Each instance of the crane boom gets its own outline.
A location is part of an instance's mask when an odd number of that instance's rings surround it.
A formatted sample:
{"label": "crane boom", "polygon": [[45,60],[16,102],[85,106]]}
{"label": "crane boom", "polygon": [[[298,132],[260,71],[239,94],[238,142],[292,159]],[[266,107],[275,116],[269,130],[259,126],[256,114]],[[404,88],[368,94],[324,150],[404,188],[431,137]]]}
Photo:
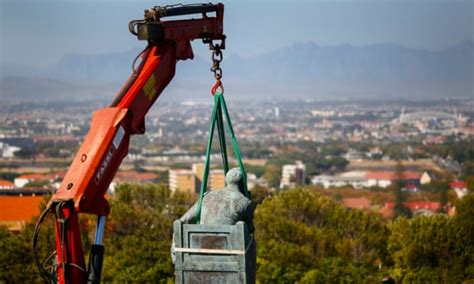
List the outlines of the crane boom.
{"label": "crane boom", "polygon": [[[86,271],[77,213],[87,213],[99,216],[98,231],[103,230],[104,221],[110,210],[105,194],[122,161],[128,153],[130,135],[143,134],[145,130],[144,120],[148,111],[174,76],[177,60],[194,59],[190,41],[201,38],[206,43],[210,43],[214,40],[221,40],[221,48],[225,47],[223,29],[223,17],[224,5],[220,4],[205,4],[156,7],[146,10],[144,19],[131,21],[129,27],[131,32],[141,40],[148,40],[148,45],[141,54],[141,63],[126,82],[109,107],[99,109],[93,114],[90,129],[76,155],[58,190],[51,199],[46,210],[56,213],[57,280],[61,283],[100,283],[103,249],[101,242],[102,237],[97,238],[91,250],[88,269]],[[166,17],[188,15],[190,14],[202,14],[202,18],[186,20],[174,20],[162,21]],[[209,17],[207,13],[215,13],[215,17]]]}

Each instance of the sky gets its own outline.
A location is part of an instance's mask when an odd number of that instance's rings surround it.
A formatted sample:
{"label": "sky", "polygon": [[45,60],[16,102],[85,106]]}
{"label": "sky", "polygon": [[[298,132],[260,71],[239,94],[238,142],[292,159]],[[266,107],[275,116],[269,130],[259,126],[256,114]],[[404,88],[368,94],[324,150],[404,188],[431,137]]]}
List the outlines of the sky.
{"label": "sky", "polygon": [[[300,42],[314,42],[321,45],[333,45],[342,44],[365,45],[379,43],[394,43],[419,49],[438,50],[452,46],[466,40],[474,40],[474,0],[459,1],[421,0],[406,0],[300,1],[293,0],[255,1],[222,1],[225,5],[225,17],[224,30],[228,37],[226,53],[247,56],[263,53]],[[12,0],[0,0],[0,63],[9,63],[37,66],[56,64],[64,54],[75,53],[93,54],[125,51],[145,45],[128,32],[128,22],[132,19],[142,19],[144,10],[153,6],[178,3],[193,3],[197,1],[155,1],[65,0],[61,1],[43,0],[32,1]],[[197,56],[209,56],[209,50],[200,42],[194,42],[193,47]]]}

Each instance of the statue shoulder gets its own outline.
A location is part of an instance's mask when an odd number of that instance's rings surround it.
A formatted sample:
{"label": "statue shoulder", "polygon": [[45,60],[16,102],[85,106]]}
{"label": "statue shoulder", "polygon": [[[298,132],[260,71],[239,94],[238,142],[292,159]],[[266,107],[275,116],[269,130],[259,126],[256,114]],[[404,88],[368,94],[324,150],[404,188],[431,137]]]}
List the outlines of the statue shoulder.
{"label": "statue shoulder", "polygon": [[239,203],[241,203],[243,208],[246,210],[254,207],[254,204],[252,200],[248,198],[244,195],[240,195],[242,196],[239,199]]}

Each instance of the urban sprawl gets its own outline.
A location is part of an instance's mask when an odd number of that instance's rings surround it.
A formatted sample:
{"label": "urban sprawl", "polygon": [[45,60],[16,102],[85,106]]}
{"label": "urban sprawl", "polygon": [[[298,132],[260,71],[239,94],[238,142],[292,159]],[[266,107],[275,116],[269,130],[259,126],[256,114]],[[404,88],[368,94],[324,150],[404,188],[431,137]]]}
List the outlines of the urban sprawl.
{"label": "urban sprawl", "polygon": [[[387,218],[391,216],[394,202],[393,188],[399,185],[408,197],[404,204],[415,214],[434,214],[441,210],[453,215],[452,202],[466,194],[473,175],[474,101],[470,99],[451,99],[427,102],[384,101],[269,101],[251,102],[229,101],[234,127],[248,174],[248,188],[255,194],[308,186],[341,202],[345,206],[378,212]],[[16,203],[30,208],[17,215],[2,209],[0,223],[17,231],[38,212],[38,205],[45,195],[57,189],[88,129],[92,112],[104,103],[98,102],[63,103],[59,102],[26,103],[8,102],[0,105],[0,203],[2,207],[14,208]],[[154,182],[167,184],[171,191],[186,191],[198,194],[201,185],[212,105],[210,101],[158,102],[146,120],[146,135],[133,136],[128,154],[109,189],[109,194],[113,195],[115,186],[120,183]],[[221,165],[218,140],[214,141],[208,188],[214,191],[224,187],[224,172]]]}

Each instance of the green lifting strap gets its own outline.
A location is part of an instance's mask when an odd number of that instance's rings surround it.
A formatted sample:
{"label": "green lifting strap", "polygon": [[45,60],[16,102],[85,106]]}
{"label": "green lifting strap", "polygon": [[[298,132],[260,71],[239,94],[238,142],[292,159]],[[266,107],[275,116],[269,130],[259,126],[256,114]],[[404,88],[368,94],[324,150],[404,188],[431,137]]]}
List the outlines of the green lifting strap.
{"label": "green lifting strap", "polygon": [[242,160],[241,155],[234,132],[228,110],[222,93],[214,93],[214,106],[212,111],[210,129],[210,134],[207,146],[205,165],[200,190],[199,198],[196,210],[196,216],[195,223],[199,225],[201,215],[202,203],[207,184],[210,167],[210,160],[211,150],[215,128],[216,124],[217,126],[220,147],[223,165],[225,174],[227,174],[229,167],[227,154],[227,150],[223,118],[223,114],[225,115],[227,127],[230,135],[231,141],[242,176],[244,194],[250,199],[250,196],[247,187],[247,178],[245,169]]}

